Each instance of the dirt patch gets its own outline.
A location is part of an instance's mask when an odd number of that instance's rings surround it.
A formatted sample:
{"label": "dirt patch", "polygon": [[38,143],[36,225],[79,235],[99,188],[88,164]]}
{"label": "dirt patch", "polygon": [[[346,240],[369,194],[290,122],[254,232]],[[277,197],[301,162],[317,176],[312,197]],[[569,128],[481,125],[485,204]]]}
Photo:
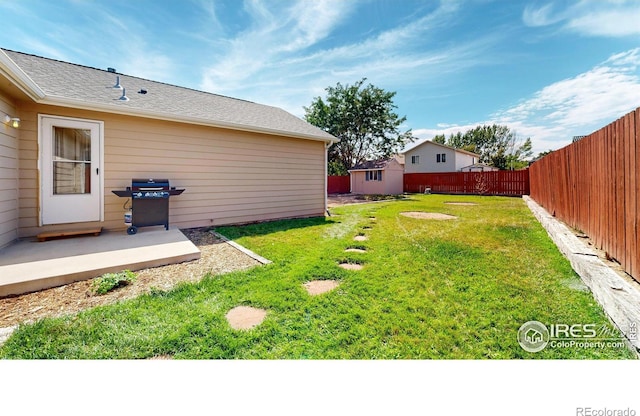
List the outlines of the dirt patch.
{"label": "dirt patch", "polygon": [[368,237],[363,235],[357,235],[359,236],[355,236],[354,239],[356,241],[364,241],[368,240]]}
{"label": "dirt patch", "polygon": [[332,208],[343,205],[350,204],[362,203],[371,202],[366,200],[360,196],[352,194],[333,194],[327,196],[327,207]]}
{"label": "dirt patch", "polygon": [[339,286],[340,282],[333,280],[315,280],[303,284],[308,294],[313,296],[328,292],[334,289]]}
{"label": "dirt patch", "polygon": [[465,206],[475,206],[479,205],[477,203],[463,202],[445,202],[446,205]]}
{"label": "dirt patch", "polygon": [[340,267],[346,270],[352,270],[356,271],[358,270],[362,270],[364,266],[360,264],[354,263],[340,263],[339,266]]}
{"label": "dirt patch", "polygon": [[444,220],[450,220],[455,219],[458,217],[450,215],[440,213],[422,212],[401,212],[400,215],[407,217],[418,219]]}
{"label": "dirt patch", "polygon": [[404,195],[371,195],[349,194],[331,194],[327,196],[327,207],[332,208],[343,205],[352,204],[368,203],[386,201],[391,201],[395,200],[404,199]]}
{"label": "dirt patch", "polygon": [[32,322],[41,318],[74,314],[82,310],[136,297],[142,294],[150,292],[151,288],[167,290],[179,283],[200,281],[207,272],[216,275],[251,268],[261,263],[219,239],[205,228],[194,228],[181,230],[201,251],[201,258],[194,261],[154,268],[140,270],[135,272],[137,277],[134,283],[100,296],[91,294],[91,284],[95,279],[77,282],[63,286],[18,296],[0,299],[0,328],[9,327],[25,322]]}
{"label": "dirt patch", "polygon": [[173,356],[171,355],[157,355],[159,356],[154,356],[148,359],[151,360],[172,360],[173,358]]}
{"label": "dirt patch", "polygon": [[225,316],[229,324],[233,329],[244,330],[251,329],[261,324],[266,317],[267,311],[262,309],[245,306],[239,306],[230,310]]}

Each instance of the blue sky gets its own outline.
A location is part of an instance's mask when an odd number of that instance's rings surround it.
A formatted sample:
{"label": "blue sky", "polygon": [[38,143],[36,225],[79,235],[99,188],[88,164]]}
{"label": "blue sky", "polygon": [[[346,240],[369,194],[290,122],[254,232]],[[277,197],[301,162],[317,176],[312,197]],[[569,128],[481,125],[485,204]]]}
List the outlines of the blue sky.
{"label": "blue sky", "polygon": [[590,133],[640,106],[640,0],[603,0],[548,1],[534,0],[454,0],[432,1],[387,0],[113,0],[0,0],[3,27],[0,31],[0,47],[100,68],[114,67],[122,73],[282,107],[301,118],[314,96],[324,96],[327,85],[352,84],[364,77],[374,85],[396,93],[397,113],[407,117],[406,125],[419,139],[431,138],[434,134],[460,132],[484,123],[507,124],[523,139],[531,136],[535,152],[559,148],[570,142],[573,136]]}

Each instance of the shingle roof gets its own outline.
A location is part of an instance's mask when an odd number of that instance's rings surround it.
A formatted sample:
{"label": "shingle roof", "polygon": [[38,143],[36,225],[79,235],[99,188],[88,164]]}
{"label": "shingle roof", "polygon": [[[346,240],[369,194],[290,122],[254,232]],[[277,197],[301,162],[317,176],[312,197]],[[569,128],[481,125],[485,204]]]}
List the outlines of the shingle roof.
{"label": "shingle roof", "polygon": [[[14,76],[24,79],[26,75],[32,82],[40,95],[36,101],[45,103],[146,117],[157,118],[243,130],[253,131],[326,141],[338,141],[335,137],[297,117],[279,108],[215,94],[209,93],[89,67],[4,49],[0,49],[22,72],[18,71]],[[123,91],[112,88],[116,82],[116,76],[120,76],[120,83],[125,89],[129,101],[118,100]],[[146,94],[138,93],[146,89]]]}
{"label": "shingle roof", "polygon": [[418,148],[426,144],[428,144],[435,145],[440,147],[449,149],[465,154],[476,157],[481,157],[478,154],[461,149],[456,148],[446,145],[434,142],[431,140],[425,140],[403,151],[402,154],[405,154]]}
{"label": "shingle roof", "polygon": [[391,158],[392,159],[382,159],[366,161],[351,168],[349,171],[356,170],[379,170],[384,169],[395,159]]}

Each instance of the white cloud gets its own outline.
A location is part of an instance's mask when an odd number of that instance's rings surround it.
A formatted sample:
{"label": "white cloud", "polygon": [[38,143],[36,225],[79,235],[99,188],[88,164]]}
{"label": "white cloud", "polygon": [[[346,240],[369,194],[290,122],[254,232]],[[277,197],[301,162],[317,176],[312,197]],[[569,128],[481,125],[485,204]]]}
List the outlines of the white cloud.
{"label": "white cloud", "polygon": [[442,78],[480,64],[493,63],[487,51],[502,35],[494,33],[462,42],[430,46],[432,39],[441,39],[443,31],[458,23],[460,7],[457,2],[445,1],[425,14],[419,15],[396,26],[379,32],[371,31],[370,36],[340,43],[334,43],[343,36],[340,32],[343,20],[356,19],[358,2],[346,1],[315,3],[301,0],[290,8],[279,10],[265,9],[260,1],[249,2],[246,8],[253,22],[247,30],[230,39],[221,52],[213,52],[209,59],[217,62],[204,70],[200,89],[278,106],[298,116],[303,116],[303,106],[308,105],[315,96],[324,95],[326,87],[338,82],[351,84],[364,77],[370,82],[383,88],[390,86],[395,90],[404,87],[414,89],[428,81],[432,83]]}
{"label": "white cloud", "polygon": [[635,36],[640,35],[640,3],[636,0],[582,0],[574,3],[570,2],[568,6],[563,8],[553,2],[537,7],[528,4],[523,11],[522,19],[524,24],[531,27],[537,27],[553,25],[560,22],[564,29],[584,35],[592,36],[615,37]]}
{"label": "white cloud", "polygon": [[255,76],[262,76],[264,71],[280,67],[279,62],[289,59],[296,53],[313,45],[324,38],[349,15],[356,3],[337,0],[331,0],[312,2],[301,0],[296,3],[266,3],[259,0],[253,0],[245,3],[245,11],[250,15],[252,22],[251,27],[234,38],[228,40],[223,52],[214,52],[210,59],[216,62],[205,70],[200,88],[210,91],[234,91],[241,88],[248,80],[255,84]]}
{"label": "white cloud", "polygon": [[449,135],[466,131],[482,124],[499,124],[506,125],[520,137],[531,137],[534,154],[551,149],[557,149],[571,143],[573,136],[592,133],[640,106],[640,48],[635,48],[612,56],[590,70],[571,78],[559,81],[545,87],[535,93],[529,98],[507,109],[492,114],[488,119],[462,125],[452,124],[438,124],[435,129],[419,128],[412,130],[413,135],[421,140],[430,139],[439,134]]}
{"label": "white cloud", "polygon": [[570,142],[574,135],[588,134],[600,128],[640,106],[640,47],[613,56],[590,70],[574,77],[556,82],[538,91],[530,98],[506,110],[495,113],[492,117],[495,122],[508,125],[523,134],[532,137],[536,149],[545,150],[550,147],[557,148]]}
{"label": "white cloud", "polygon": [[537,27],[550,25],[558,22],[559,21],[563,20],[564,16],[553,16],[554,9],[553,8],[553,4],[550,3],[543,6],[536,8],[530,5],[527,5],[524,10],[522,19],[525,25],[532,27]]}

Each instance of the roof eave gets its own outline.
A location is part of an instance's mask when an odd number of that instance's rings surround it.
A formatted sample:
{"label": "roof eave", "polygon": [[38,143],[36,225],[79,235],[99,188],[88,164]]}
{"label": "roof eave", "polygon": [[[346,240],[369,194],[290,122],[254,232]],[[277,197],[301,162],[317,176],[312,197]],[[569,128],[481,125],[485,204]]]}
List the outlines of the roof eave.
{"label": "roof eave", "polygon": [[334,143],[340,140],[335,137],[323,137],[323,136],[290,131],[249,126],[233,123],[229,123],[194,117],[183,116],[140,109],[127,108],[123,106],[89,102],[62,97],[48,95],[0,48],[0,73],[8,79],[31,99],[37,103],[77,109],[90,110],[125,115],[185,123],[243,131],[283,136],[302,139],[320,141],[327,143]]}
{"label": "roof eave", "polygon": [[0,48],[0,73],[8,79],[26,95],[35,101],[44,99],[46,95],[42,89],[1,49]]}
{"label": "roof eave", "polygon": [[349,169],[346,171],[351,172],[365,171],[378,170],[384,170],[388,167],[386,166],[384,167],[375,167],[367,168],[353,169]]}
{"label": "roof eave", "polygon": [[460,149],[450,146],[434,142],[431,140],[426,140],[408,149],[401,153],[403,155],[418,148],[427,143],[430,143],[440,147],[450,149],[455,151],[461,153],[476,157],[480,157],[480,155],[467,151],[463,149]]}
{"label": "roof eave", "polygon": [[41,104],[52,105],[70,108],[103,112],[124,115],[191,124],[257,133],[283,136],[301,139],[320,141],[327,143],[339,142],[339,139],[334,137],[324,137],[283,130],[256,127],[210,120],[196,117],[191,117],[174,114],[163,113],[141,109],[125,107],[117,104],[113,105],[89,102],[53,96],[45,96],[35,101]]}

